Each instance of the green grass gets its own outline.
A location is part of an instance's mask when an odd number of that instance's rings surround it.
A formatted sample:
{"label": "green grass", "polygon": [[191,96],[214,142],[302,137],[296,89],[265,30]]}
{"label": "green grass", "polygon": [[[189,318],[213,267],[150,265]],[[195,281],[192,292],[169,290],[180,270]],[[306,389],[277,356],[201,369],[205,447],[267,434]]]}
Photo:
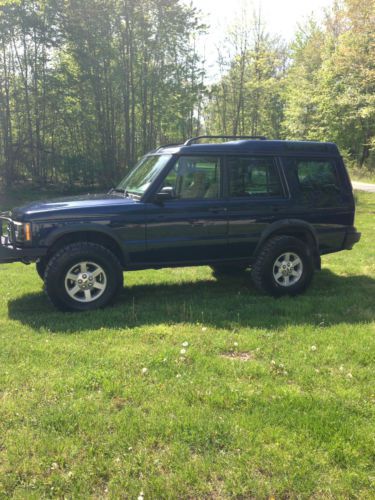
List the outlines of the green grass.
{"label": "green grass", "polygon": [[[358,195],[357,224],[364,236],[355,249],[323,258],[323,272],[317,273],[312,286],[304,296],[277,300],[259,295],[249,284],[246,276],[216,281],[208,267],[125,273],[126,288],[114,308],[87,314],[63,314],[54,310],[46,298],[34,268],[16,264],[0,266],[0,498],[136,498],[143,491],[146,498],[374,498],[375,418],[374,364],[375,268],[374,248],[375,228],[375,196],[362,193]],[[189,343],[185,354],[180,354],[184,341]]]}

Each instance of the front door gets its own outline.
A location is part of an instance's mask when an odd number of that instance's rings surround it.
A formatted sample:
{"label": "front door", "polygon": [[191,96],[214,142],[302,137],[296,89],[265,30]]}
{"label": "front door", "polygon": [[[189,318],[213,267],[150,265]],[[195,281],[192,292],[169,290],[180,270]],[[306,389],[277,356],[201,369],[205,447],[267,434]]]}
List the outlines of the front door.
{"label": "front door", "polygon": [[161,264],[191,262],[202,263],[217,259],[224,258],[227,250],[227,203],[222,197],[222,168],[220,158],[215,156],[181,156],[177,161],[160,186],[159,190],[168,187],[172,193],[172,198],[160,204],[150,203],[146,226],[147,257],[149,261]]}

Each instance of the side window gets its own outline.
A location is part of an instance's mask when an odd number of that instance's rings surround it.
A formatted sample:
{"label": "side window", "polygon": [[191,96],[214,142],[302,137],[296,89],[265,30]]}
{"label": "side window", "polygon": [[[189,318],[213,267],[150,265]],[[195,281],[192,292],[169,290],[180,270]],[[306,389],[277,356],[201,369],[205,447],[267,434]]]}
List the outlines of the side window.
{"label": "side window", "polygon": [[273,159],[266,157],[228,157],[227,161],[229,177],[229,197],[256,197],[283,196],[283,192],[279,174]]}
{"label": "side window", "polygon": [[186,157],[179,158],[175,165],[169,173],[162,184],[162,188],[167,187],[173,188],[175,199],[218,199],[220,191],[220,161],[218,157]]}
{"label": "side window", "polygon": [[282,160],[286,165],[287,169],[295,178],[298,188],[300,198],[317,206],[328,206],[340,201],[340,185],[338,179],[334,160],[310,159],[288,159]]}

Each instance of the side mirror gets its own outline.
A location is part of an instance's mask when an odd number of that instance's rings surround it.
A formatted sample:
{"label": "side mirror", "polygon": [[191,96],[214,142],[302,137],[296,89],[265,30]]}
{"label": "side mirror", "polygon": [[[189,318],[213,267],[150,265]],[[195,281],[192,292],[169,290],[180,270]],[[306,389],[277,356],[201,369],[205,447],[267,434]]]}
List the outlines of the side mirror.
{"label": "side mirror", "polygon": [[166,186],[162,188],[162,190],[157,193],[156,194],[154,200],[158,203],[162,203],[165,201],[167,201],[175,198],[175,192],[174,188],[169,186]]}

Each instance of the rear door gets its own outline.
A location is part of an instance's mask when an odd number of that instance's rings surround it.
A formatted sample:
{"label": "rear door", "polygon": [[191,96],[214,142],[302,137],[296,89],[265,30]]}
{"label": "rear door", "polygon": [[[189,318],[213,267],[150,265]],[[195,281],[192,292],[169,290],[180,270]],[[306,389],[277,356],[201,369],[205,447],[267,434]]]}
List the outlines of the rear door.
{"label": "rear door", "polygon": [[162,204],[150,203],[148,213],[146,228],[147,250],[148,260],[159,264],[189,262],[205,262],[225,257],[227,245],[227,201],[222,198],[222,162],[219,156],[180,156],[158,189],[166,187],[173,188],[174,195],[173,199],[166,201]]}
{"label": "rear door", "polygon": [[246,258],[252,255],[263,231],[268,224],[287,217],[289,212],[289,197],[287,191],[277,159],[271,156],[230,156],[226,158],[226,175],[228,179],[226,195],[228,199],[228,209],[229,231],[228,237],[229,247],[228,257],[237,258]]}

